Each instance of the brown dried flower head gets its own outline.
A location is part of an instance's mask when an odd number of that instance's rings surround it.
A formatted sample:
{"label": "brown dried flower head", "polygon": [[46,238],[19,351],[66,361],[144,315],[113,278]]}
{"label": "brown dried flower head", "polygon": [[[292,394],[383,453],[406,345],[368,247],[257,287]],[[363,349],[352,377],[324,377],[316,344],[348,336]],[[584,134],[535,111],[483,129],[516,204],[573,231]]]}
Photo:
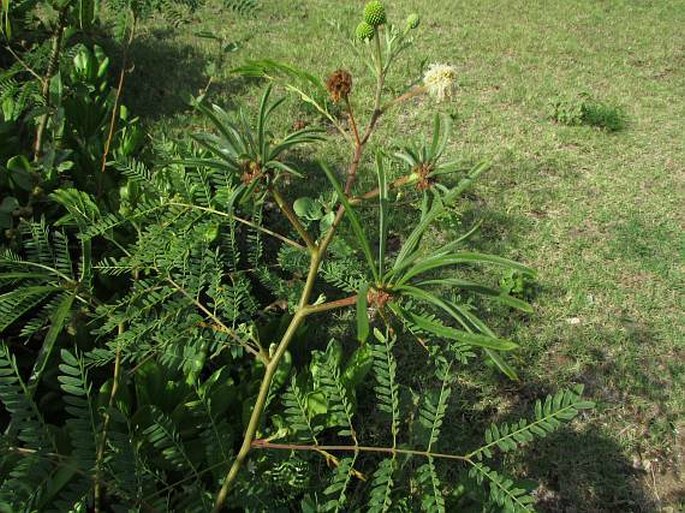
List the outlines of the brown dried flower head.
{"label": "brown dried flower head", "polygon": [[261,167],[259,163],[254,161],[246,161],[242,164],[243,174],[241,175],[241,179],[244,184],[248,185],[258,178],[262,175],[262,171]]}
{"label": "brown dried flower head", "polygon": [[380,310],[384,308],[387,303],[392,299],[392,295],[388,292],[383,290],[379,290],[371,288],[368,292],[367,296],[367,300],[370,305]]}
{"label": "brown dried flower head", "polygon": [[337,103],[342,98],[346,98],[350,93],[352,89],[352,75],[347,71],[342,69],[338,69],[330,75],[325,86],[330,94],[332,100]]}
{"label": "brown dried flower head", "polygon": [[425,190],[431,187],[432,181],[429,176],[432,170],[433,170],[431,164],[423,163],[415,168],[414,171],[418,176],[418,180],[416,186],[417,189],[421,191]]}

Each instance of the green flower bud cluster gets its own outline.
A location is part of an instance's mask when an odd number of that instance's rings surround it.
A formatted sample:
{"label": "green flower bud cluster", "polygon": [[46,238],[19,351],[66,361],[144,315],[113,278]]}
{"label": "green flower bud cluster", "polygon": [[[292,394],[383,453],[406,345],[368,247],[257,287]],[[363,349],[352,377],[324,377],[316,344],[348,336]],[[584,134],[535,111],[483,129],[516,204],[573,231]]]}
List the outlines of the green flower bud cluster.
{"label": "green flower bud cluster", "polygon": [[362,41],[370,41],[375,35],[377,27],[386,23],[387,19],[385,9],[381,1],[375,0],[371,0],[364,6],[363,19],[358,25],[356,29],[356,37]]}
{"label": "green flower bud cluster", "polygon": [[420,20],[419,15],[415,13],[411,13],[408,17],[406,21],[406,31],[415,29],[419,26]]}
{"label": "green flower bud cluster", "polygon": [[375,31],[374,27],[369,24],[365,21],[361,21],[358,25],[356,29],[356,36],[358,40],[365,41],[370,40],[374,38]]}
{"label": "green flower bud cluster", "polygon": [[380,1],[376,0],[372,0],[365,5],[364,12],[364,21],[370,25],[374,27],[380,26],[386,23],[386,14],[385,9],[383,5]]}

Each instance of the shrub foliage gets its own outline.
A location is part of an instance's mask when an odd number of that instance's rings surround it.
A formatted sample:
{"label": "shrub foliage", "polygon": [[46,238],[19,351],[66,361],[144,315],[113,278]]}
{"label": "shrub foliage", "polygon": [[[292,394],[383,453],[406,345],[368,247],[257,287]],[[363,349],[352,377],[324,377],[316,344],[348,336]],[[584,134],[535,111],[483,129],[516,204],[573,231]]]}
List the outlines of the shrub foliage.
{"label": "shrub foliage", "polygon": [[[498,456],[548,434],[592,405],[581,398],[581,388],[562,391],[536,404],[533,418],[489,426],[478,443],[465,447],[441,436],[446,423],[453,423],[458,372],[482,358],[511,379],[518,379],[506,356],[519,345],[495,334],[480,316],[474,297],[530,312],[530,304],[500,288],[469,280],[465,268],[494,267],[529,278],[534,271],[514,261],[469,250],[469,239],[478,226],[451,240],[435,242],[433,226],[487,168],[487,162],[466,168],[448,159],[449,118],[437,112],[427,142],[400,148],[385,142],[372,154],[368,144],[387,111],[404,107],[410,98],[427,95],[450,100],[455,68],[433,64],[422,82],[394,98],[384,84],[396,57],[409,46],[420,21],[414,14],[402,25],[392,25],[381,1],[367,5],[365,33],[352,46],[375,80],[373,91],[357,92],[349,71],[337,70],[325,81],[290,65],[267,60],[247,62],[235,72],[267,82],[257,106],[230,112],[198,99],[195,106],[211,128],[180,142],[158,141],[144,152],[142,130],[119,101],[124,74],[115,90],[108,80],[108,59],[98,46],[64,45],[64,31],[80,28],[89,4],[60,4],[55,24],[40,43],[54,48],[41,75],[14,51],[15,64],[2,74],[3,124],[23,127],[21,138],[2,147],[4,242],[0,262],[0,399],[4,408],[0,464],[0,508],[4,511],[292,511],[447,511],[482,503],[492,510],[533,511],[531,489],[503,473]],[[275,121],[286,92],[310,107],[311,124],[282,131]],[[325,139],[348,148],[349,160],[303,165],[302,158]],[[3,2],[4,37],[8,42],[25,20],[22,13],[37,6]],[[419,350],[432,383],[421,384],[400,370]],[[132,43],[136,18],[156,6],[129,5],[128,46]],[[299,179],[325,184],[317,198],[297,194]],[[252,11],[256,2],[234,2],[236,12]],[[362,173],[377,185],[360,191]],[[365,96],[375,99],[366,110]]]}

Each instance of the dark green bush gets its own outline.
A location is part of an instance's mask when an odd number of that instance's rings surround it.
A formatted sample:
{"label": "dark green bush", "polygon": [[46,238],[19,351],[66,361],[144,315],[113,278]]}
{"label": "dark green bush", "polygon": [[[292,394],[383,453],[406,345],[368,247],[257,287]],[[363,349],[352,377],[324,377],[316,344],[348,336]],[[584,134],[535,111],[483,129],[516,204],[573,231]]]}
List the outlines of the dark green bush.
{"label": "dark green bush", "polygon": [[622,108],[592,99],[589,95],[580,95],[574,98],[557,98],[550,102],[550,116],[554,121],[571,126],[585,125],[594,127],[611,132],[618,131],[624,129],[627,123],[625,111]]}

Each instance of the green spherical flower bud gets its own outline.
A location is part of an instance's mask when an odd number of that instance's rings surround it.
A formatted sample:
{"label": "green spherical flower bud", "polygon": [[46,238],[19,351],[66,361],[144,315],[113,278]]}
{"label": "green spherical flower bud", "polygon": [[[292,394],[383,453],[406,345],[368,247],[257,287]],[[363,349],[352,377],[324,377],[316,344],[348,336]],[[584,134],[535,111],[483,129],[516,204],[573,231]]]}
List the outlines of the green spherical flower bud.
{"label": "green spherical flower bud", "polygon": [[386,16],[385,9],[383,5],[380,1],[376,0],[372,0],[365,5],[364,12],[364,20],[370,25],[374,27],[379,26],[386,23]]}
{"label": "green spherical flower bud", "polygon": [[375,32],[375,28],[365,21],[359,23],[356,29],[356,37],[360,40],[364,41],[373,39]]}
{"label": "green spherical flower bud", "polygon": [[415,29],[419,26],[420,20],[419,15],[415,13],[411,13],[408,17],[406,21],[406,25],[408,29],[413,30],[411,29]]}

